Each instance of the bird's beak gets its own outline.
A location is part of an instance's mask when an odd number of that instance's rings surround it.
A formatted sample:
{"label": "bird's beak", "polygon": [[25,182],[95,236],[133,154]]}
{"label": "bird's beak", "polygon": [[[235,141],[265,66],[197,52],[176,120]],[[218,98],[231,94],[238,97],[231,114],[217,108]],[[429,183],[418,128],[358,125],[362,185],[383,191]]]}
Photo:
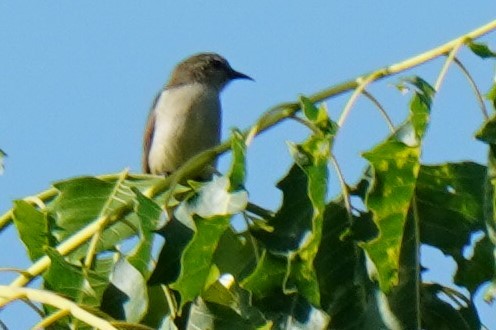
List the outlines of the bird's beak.
{"label": "bird's beak", "polygon": [[245,79],[254,81],[254,79],[247,75],[237,71],[233,70],[231,72],[231,79]]}

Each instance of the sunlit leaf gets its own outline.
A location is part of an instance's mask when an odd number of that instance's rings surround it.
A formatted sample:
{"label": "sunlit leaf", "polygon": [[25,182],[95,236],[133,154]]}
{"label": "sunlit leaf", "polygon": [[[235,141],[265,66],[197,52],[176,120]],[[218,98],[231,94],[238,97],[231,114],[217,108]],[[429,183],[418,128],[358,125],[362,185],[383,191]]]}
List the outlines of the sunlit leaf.
{"label": "sunlit leaf", "polygon": [[370,242],[363,244],[376,267],[380,286],[383,291],[388,292],[398,281],[399,259],[404,227],[414,194],[417,177],[420,167],[421,140],[424,135],[427,126],[433,90],[426,82],[419,78],[414,78],[410,80],[417,90],[410,103],[410,115],[408,119],[394,134],[371,150],[362,155],[370,162],[373,170],[373,180],[366,197],[366,205],[373,214],[373,219],[380,231],[379,236]]}
{"label": "sunlit leaf", "polygon": [[13,215],[14,222],[19,234],[20,239],[21,239],[26,247],[29,256],[32,261],[35,261],[46,254],[45,253],[44,248],[50,246],[50,237],[48,221],[45,214],[37,210],[35,207],[24,201],[20,200],[14,202]]}
{"label": "sunlit leaf", "polygon": [[114,266],[110,278],[111,285],[106,290],[102,304],[101,309],[114,317],[120,319],[124,319],[129,322],[138,322],[144,317],[148,308],[148,299],[146,281],[140,272],[135,268],[124,258],[120,258]]}
{"label": "sunlit leaf", "polygon": [[139,226],[139,242],[129,256],[128,260],[143,276],[147,277],[150,269],[150,263],[152,259],[152,247],[154,231],[157,227],[162,210],[157,204],[140,193],[138,189],[133,189],[137,197],[137,208],[136,212],[140,220],[138,224]]}
{"label": "sunlit leaf", "polygon": [[181,305],[192,300],[200,294],[210,279],[213,264],[213,258],[219,241],[225,231],[229,228],[231,215],[243,211],[247,203],[247,195],[246,191],[229,192],[230,182],[226,177],[216,177],[211,181],[201,188],[197,195],[181,204],[175,212],[177,219],[194,231],[194,235],[182,253],[180,273],[178,279],[170,286],[181,294]]}

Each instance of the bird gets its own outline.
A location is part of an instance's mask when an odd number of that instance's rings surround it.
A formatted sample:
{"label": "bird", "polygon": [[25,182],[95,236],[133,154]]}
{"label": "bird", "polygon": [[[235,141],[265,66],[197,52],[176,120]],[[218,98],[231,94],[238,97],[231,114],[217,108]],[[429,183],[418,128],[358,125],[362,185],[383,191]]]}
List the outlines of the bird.
{"label": "bird", "polygon": [[[247,75],[233,69],[227,60],[219,54],[213,53],[198,53],[182,61],[174,68],[166,85],[158,94],[151,107],[145,129],[143,144],[142,168],[145,173],[168,176],[191,158],[203,151],[219,144],[221,136],[221,107],[220,94],[229,82],[238,79],[254,80]],[[196,177],[200,180],[209,180],[215,171],[216,160],[202,169]]]}

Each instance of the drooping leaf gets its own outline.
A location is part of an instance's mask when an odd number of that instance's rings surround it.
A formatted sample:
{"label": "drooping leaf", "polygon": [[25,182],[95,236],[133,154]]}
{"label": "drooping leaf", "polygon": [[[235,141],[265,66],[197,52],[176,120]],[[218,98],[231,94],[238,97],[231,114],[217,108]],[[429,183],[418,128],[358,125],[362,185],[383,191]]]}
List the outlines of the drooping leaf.
{"label": "drooping leaf", "polygon": [[420,219],[420,237],[422,242],[439,248],[446,254],[456,257],[462,255],[464,246],[470,242],[471,234],[479,230],[485,230],[483,218],[484,186],[486,174],[486,167],[472,162],[464,162],[460,163],[449,163],[438,165],[422,166],[418,176],[416,192],[417,207]]}
{"label": "drooping leaf", "polygon": [[146,281],[142,274],[128,262],[125,258],[121,257],[115,264],[110,277],[110,283],[104,295],[101,307],[102,310],[115,318],[125,320],[128,322],[139,322],[146,314],[149,302],[148,299]]}
{"label": "drooping leaf", "polygon": [[246,144],[242,134],[239,130],[233,130],[231,134],[231,144],[232,156],[231,167],[229,171],[228,176],[230,179],[231,191],[234,191],[243,188],[246,176]]}
{"label": "drooping leaf", "polygon": [[143,276],[147,277],[150,270],[150,263],[152,259],[152,247],[154,231],[157,227],[162,211],[160,207],[154,202],[146,197],[134,188],[133,190],[137,197],[137,208],[136,212],[140,220],[139,223],[139,241],[132,252],[130,254],[128,258],[129,263],[140,272]]}
{"label": "drooping leaf", "polygon": [[182,253],[180,273],[176,281],[170,285],[181,294],[181,306],[197,297],[207,285],[212,281],[213,259],[218,243],[223,234],[229,227],[231,215],[239,212],[245,209],[247,202],[247,195],[246,191],[229,192],[230,182],[226,177],[215,177],[212,181],[203,186],[196,196],[184,202],[177,208],[175,215],[179,221],[194,230],[194,235]]}
{"label": "drooping leaf", "polygon": [[13,216],[14,222],[19,234],[19,236],[26,248],[29,256],[32,261],[35,261],[46,254],[44,250],[47,246],[51,246],[48,222],[45,214],[39,211],[33,206],[22,200],[14,201]]}
{"label": "drooping leaf", "polygon": [[496,271],[496,267],[494,257],[494,246],[487,236],[485,236],[475,244],[473,256],[467,259],[462,256],[459,256],[455,259],[458,265],[454,279],[454,283],[459,286],[464,286],[473,294],[484,283],[492,280]]}
{"label": "drooping leaf", "polygon": [[[366,272],[363,253],[356,243],[352,241],[350,237],[342,238],[344,234],[352,224],[342,201],[338,200],[328,204],[325,211],[322,238],[317,256],[315,260],[315,267],[321,295],[321,307],[329,314],[330,320],[329,327],[333,329],[377,329],[385,327],[378,308],[374,308],[376,295],[374,286],[368,277]],[[362,218],[354,218],[354,222],[364,222]]]}
{"label": "drooping leaf", "polygon": [[0,174],[1,176],[4,172],[4,158],[6,157],[6,153],[2,150],[0,148]]}
{"label": "drooping leaf", "polygon": [[[487,175],[484,187],[484,220],[487,230],[487,236],[491,243],[493,251],[493,255],[495,255],[496,249],[496,178],[496,130],[494,129],[495,125],[496,117],[493,116],[483,124],[476,134],[476,138],[488,144],[489,148],[488,157]],[[496,296],[496,271],[492,277],[492,281],[484,295],[484,300],[489,301],[493,301]],[[496,263],[496,257],[491,262],[494,266]]]}
{"label": "drooping leaf", "polygon": [[382,290],[388,292],[392,286],[398,283],[399,260],[404,227],[409,209],[411,205],[415,189],[417,176],[420,168],[421,141],[423,137],[427,126],[433,90],[426,82],[419,78],[415,78],[409,81],[415,86],[416,91],[410,104],[410,115],[407,121],[399,127],[397,131],[387,139],[363,155],[371,164],[373,171],[373,181],[365,200],[367,208],[372,212],[374,221],[378,227],[380,232],[377,238],[364,244],[365,249],[376,266],[379,283]]}
{"label": "drooping leaf", "polygon": [[486,43],[475,42],[471,40],[467,43],[467,44],[474,54],[475,54],[484,59],[489,58],[496,58],[496,53],[489,48]]}
{"label": "drooping leaf", "polygon": [[[451,289],[443,287],[437,284],[423,284],[420,288],[421,295],[422,327],[424,329],[458,329],[462,330],[481,329],[481,324],[476,309],[472,301],[461,294]],[[440,298],[440,294],[447,298],[446,301]]]}

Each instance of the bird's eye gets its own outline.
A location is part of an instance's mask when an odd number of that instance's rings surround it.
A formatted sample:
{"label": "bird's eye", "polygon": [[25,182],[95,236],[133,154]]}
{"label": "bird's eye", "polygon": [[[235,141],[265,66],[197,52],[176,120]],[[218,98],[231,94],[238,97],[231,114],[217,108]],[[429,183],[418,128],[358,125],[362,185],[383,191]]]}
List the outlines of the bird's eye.
{"label": "bird's eye", "polygon": [[223,67],[224,65],[221,61],[217,60],[214,60],[212,64],[214,68],[217,68],[218,69]]}

